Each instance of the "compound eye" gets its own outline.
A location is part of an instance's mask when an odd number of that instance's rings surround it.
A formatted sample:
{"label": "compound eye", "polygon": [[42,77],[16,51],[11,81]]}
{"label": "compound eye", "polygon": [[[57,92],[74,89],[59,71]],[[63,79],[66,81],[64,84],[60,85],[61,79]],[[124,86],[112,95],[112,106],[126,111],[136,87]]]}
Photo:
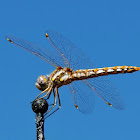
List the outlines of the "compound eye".
{"label": "compound eye", "polygon": [[37,80],[38,84],[42,85],[45,84],[46,84],[47,80],[45,76],[41,75],[42,76],[39,76]]}
{"label": "compound eye", "polygon": [[48,77],[44,76],[45,75],[40,75],[38,78],[36,83],[35,84],[38,89],[42,91],[46,89],[48,86],[47,81],[48,83],[47,79],[48,81]]}

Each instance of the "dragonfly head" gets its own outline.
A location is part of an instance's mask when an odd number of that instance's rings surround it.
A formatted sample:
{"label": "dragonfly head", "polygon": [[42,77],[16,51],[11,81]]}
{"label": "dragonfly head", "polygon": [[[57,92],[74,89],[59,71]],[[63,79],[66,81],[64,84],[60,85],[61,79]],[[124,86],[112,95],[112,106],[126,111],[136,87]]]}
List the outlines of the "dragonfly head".
{"label": "dragonfly head", "polygon": [[42,91],[44,91],[48,86],[49,80],[49,76],[40,75],[37,80],[35,84],[38,89]]}

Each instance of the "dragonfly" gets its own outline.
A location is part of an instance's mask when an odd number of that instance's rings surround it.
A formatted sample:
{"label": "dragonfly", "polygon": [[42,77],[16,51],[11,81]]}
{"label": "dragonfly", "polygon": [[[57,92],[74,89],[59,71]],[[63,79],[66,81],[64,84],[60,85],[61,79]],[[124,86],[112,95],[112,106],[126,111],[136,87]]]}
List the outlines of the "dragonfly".
{"label": "dragonfly", "polygon": [[[45,35],[50,43],[54,49],[54,52],[46,47],[43,47],[12,36],[6,36],[7,40],[12,43],[20,47],[37,56],[45,61],[55,67],[55,70],[49,75],[40,75],[37,80],[35,84],[38,89],[42,92],[35,98],[38,99],[45,98],[49,99],[52,92],[54,96],[54,102],[49,110],[46,114],[52,111],[51,115],[58,110],[61,106],[60,98],[59,93],[59,88],[65,85],[69,87],[72,97],[74,105],[80,112],[85,113],[90,113],[93,109],[95,100],[94,93],[98,95],[106,104],[117,109],[123,110],[125,107],[124,103],[120,95],[118,90],[114,86],[106,77],[107,75],[123,73],[132,73],[140,70],[140,67],[132,66],[118,66],[99,68],[94,68],[94,66],[87,56],[72,42],[68,39],[59,33],[51,30],[48,30]],[[58,107],[54,108],[57,104],[58,101]]]}

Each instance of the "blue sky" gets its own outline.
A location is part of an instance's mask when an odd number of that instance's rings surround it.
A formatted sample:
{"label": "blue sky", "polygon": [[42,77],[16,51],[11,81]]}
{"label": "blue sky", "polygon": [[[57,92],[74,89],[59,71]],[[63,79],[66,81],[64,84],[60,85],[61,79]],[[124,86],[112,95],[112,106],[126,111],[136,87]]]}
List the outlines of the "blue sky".
{"label": "blue sky", "polygon": [[[1,126],[0,131],[1,139],[8,140],[14,140],[35,139],[36,135],[35,122],[35,114],[32,112],[30,102],[40,93],[34,85],[38,76],[42,74],[50,74],[55,68],[33,55],[11,44],[5,39],[5,35],[12,35],[32,42],[37,44],[44,45],[48,43],[45,36],[45,31],[48,29],[52,29],[61,33],[71,40],[87,54],[91,61],[99,67],[121,65],[132,65],[140,66],[139,57],[140,47],[140,43],[139,39],[140,35],[140,3],[138,0],[130,1],[131,0],[106,1],[102,0],[98,1],[92,0],[72,1],[56,0],[50,1],[44,0],[40,1],[26,0],[22,1],[15,0],[9,1],[1,1],[0,8],[0,50],[0,61],[1,67],[0,71],[1,75],[1,100],[0,104],[1,108],[1,116],[0,114]],[[109,107],[100,99],[96,95],[96,103],[93,113],[87,115],[83,115],[75,109],[73,104],[71,94],[66,90],[60,89],[60,99],[61,97],[62,108],[45,122],[45,137],[52,140],[59,139],[63,140],[65,139],[69,140],[73,139],[88,140],[106,140],[110,139],[117,140],[125,140],[140,139],[139,131],[140,133],[140,103],[139,101],[140,97],[139,86],[140,72],[135,72],[137,73],[120,75],[109,76],[109,78],[120,91],[126,105],[126,109],[122,111]]]}

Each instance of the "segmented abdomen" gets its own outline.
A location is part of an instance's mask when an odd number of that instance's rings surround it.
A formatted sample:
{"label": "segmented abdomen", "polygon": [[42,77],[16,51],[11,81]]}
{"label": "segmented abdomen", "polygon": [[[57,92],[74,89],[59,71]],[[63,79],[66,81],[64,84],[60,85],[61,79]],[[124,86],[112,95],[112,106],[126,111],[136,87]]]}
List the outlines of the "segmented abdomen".
{"label": "segmented abdomen", "polygon": [[130,73],[140,70],[140,67],[130,66],[115,66],[113,67],[98,68],[94,69],[81,69],[76,71],[72,74],[72,78],[73,80],[76,79],[78,80],[83,79],[91,78],[101,76],[112,74],[125,73]]}

